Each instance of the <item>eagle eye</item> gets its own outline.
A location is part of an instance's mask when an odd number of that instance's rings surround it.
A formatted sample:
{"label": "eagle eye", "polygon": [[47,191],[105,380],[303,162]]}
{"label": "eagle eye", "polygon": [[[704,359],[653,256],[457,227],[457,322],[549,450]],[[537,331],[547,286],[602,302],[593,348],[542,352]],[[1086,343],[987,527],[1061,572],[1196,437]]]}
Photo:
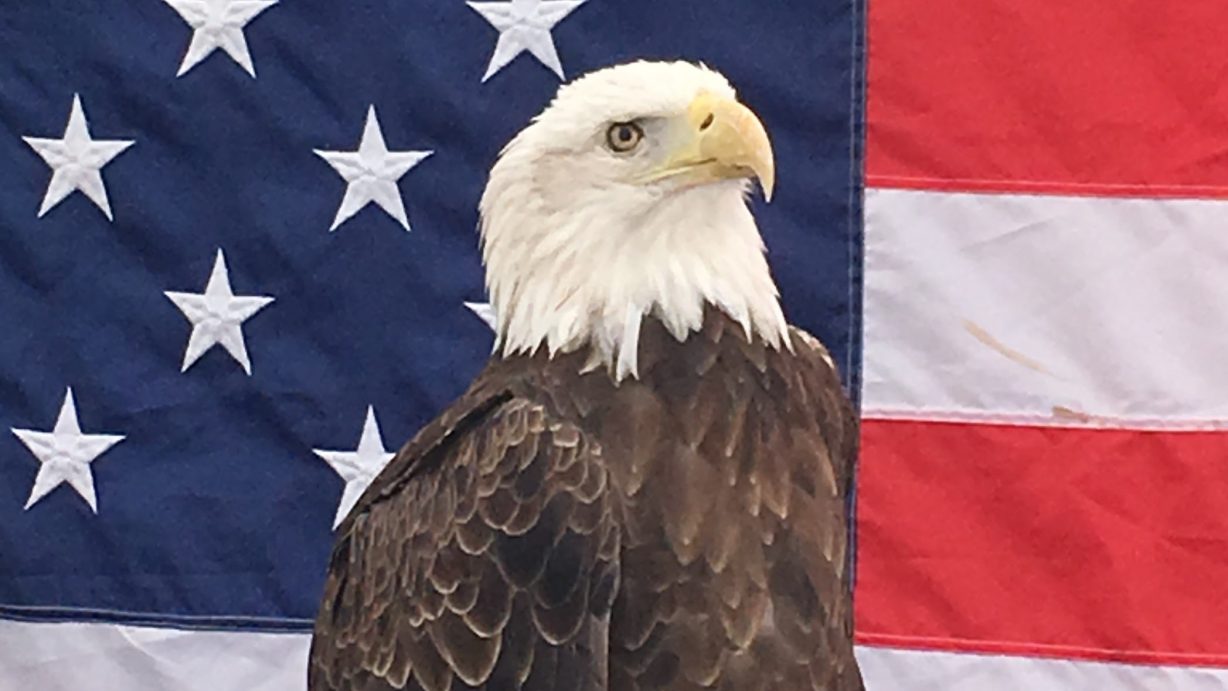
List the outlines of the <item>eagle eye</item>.
{"label": "eagle eye", "polygon": [[640,126],[633,122],[613,123],[608,129],[606,135],[607,144],[610,149],[618,153],[627,153],[634,150],[640,143],[645,135]]}

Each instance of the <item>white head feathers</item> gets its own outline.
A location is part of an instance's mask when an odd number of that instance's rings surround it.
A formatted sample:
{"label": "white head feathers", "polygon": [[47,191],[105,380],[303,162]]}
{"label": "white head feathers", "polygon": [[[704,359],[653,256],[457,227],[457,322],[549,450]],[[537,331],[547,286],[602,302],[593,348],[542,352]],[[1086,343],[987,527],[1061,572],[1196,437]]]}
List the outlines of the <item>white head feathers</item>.
{"label": "white head feathers", "polygon": [[[483,260],[496,324],[496,351],[506,356],[546,348],[553,354],[592,344],[596,363],[611,366],[617,380],[636,373],[636,351],[641,318],[655,314],[679,341],[701,326],[705,303],[718,307],[773,347],[788,346],[787,329],[756,224],[745,199],[750,177],[744,148],[734,166],[696,142],[721,128],[713,126],[713,111],[744,126],[736,134],[748,133],[750,115],[722,75],[691,63],[636,62],[593,72],[561,88],[553,103],[507,145],[492,170],[480,205]],[[753,123],[763,141],[754,140],[761,155],[767,140],[756,118]],[[722,154],[733,139],[721,138]]]}

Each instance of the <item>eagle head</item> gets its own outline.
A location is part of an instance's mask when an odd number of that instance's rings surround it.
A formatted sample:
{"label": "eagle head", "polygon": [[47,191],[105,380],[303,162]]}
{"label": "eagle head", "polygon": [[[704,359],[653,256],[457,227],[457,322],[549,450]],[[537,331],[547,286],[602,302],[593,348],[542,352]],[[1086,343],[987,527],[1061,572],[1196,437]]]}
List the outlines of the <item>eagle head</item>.
{"label": "eagle head", "polygon": [[705,307],[719,308],[742,325],[748,337],[760,337],[771,347],[788,346],[787,327],[748,198],[756,180],[769,201],[776,179],[770,138],[759,118],[739,100],[728,80],[713,70],[693,63],[639,61],[594,71],[562,86],[551,103],[506,145],[492,168],[479,207],[482,251],[496,331],[495,351],[505,356],[547,349],[550,355],[591,347],[590,365],[606,365],[617,381],[635,375],[639,328],[645,316],[657,317],[680,342],[702,326]]}

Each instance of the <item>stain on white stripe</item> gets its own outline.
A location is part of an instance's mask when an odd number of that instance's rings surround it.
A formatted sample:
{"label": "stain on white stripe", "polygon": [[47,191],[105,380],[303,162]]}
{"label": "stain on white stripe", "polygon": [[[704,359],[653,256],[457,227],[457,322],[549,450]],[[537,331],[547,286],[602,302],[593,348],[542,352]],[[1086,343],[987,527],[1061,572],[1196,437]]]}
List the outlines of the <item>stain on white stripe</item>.
{"label": "stain on white stripe", "polygon": [[1007,194],[983,194],[871,189],[866,199],[864,404],[867,417],[1027,420],[1043,424],[1178,429],[1228,429],[1228,201],[1124,199]]}

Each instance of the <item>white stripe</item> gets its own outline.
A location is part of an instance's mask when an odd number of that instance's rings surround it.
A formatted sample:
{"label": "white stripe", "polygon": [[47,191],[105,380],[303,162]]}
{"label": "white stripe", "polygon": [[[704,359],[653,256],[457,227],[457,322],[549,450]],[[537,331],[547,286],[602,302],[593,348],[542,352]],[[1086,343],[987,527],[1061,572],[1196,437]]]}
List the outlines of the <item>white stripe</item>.
{"label": "white stripe", "polygon": [[982,194],[873,189],[866,192],[864,401],[866,416],[961,420],[991,418],[1007,421],[1177,429],[1228,429],[1228,271],[1228,202]]}
{"label": "white stripe", "polygon": [[[90,623],[30,623],[0,619],[0,688],[48,691],[227,691],[304,691],[306,687],[306,661],[310,637],[306,634],[195,631]],[[1147,666],[959,653],[907,651],[859,645],[857,654],[868,691],[1099,691],[1209,691],[1228,688],[1228,670],[1173,666]]]}
{"label": "white stripe", "polygon": [[310,638],[308,634],[192,631],[95,623],[32,623],[0,619],[0,688],[50,691],[304,691],[306,687],[306,662]]}
{"label": "white stripe", "polygon": [[1219,691],[1228,687],[1228,670],[1178,666],[1152,666],[1037,658],[928,651],[909,651],[863,646],[856,651],[867,691]]}

